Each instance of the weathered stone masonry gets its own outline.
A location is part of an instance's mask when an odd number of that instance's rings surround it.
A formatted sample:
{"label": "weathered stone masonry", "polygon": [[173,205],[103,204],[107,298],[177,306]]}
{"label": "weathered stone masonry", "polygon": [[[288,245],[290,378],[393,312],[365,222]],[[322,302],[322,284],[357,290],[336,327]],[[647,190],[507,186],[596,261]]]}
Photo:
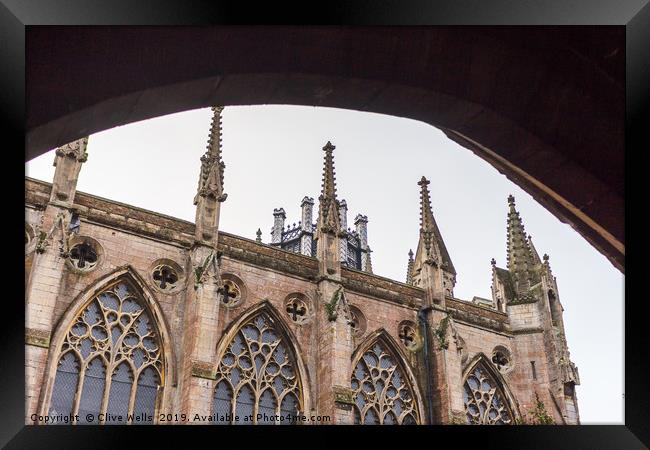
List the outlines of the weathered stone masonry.
{"label": "weathered stone masonry", "polygon": [[[196,224],[76,191],[76,179],[86,154],[87,139],[58,150],[54,184],[26,178],[26,423],[33,423],[32,413],[121,411],[113,399],[124,398],[123,413],[153,412],[151,422],[164,423],[159,414],[199,414],[201,419],[187,423],[213,423],[218,412],[297,413],[321,418],[321,423],[513,423],[527,419],[538,397],[558,425],[579,423],[575,386],[580,380],[568,352],[557,285],[546,255],[540,259],[510,199],[508,222],[508,269],[501,269],[493,262],[493,299],[465,301],[452,296],[456,272],[432,214],[426,179],[420,181],[422,206],[420,241],[414,259],[411,252],[406,284],[371,274],[366,216],[357,216],[359,232],[346,230],[345,206],[337,198],[332,145],[326,144],[324,177],[317,222],[311,225],[311,210],[305,209],[296,246],[286,249],[281,245],[284,225],[274,225],[274,242],[269,245],[218,231],[219,213],[225,199],[221,150],[221,108],[216,108],[195,200]],[[107,301],[111,295],[123,295],[119,311]],[[475,380],[490,384],[490,392],[482,392]],[[132,295],[135,310],[124,310]],[[306,196],[302,203],[307,209],[314,202]],[[350,259],[353,250],[361,257]]]}

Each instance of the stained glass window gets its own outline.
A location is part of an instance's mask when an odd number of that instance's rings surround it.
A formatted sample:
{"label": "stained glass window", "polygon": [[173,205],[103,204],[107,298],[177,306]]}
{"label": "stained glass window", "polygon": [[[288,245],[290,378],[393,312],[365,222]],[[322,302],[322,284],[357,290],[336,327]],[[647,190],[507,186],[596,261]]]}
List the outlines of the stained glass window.
{"label": "stained glass window", "polygon": [[[159,388],[162,384],[163,359],[157,331],[145,303],[132,287],[124,282],[117,282],[96,296],[76,317],[62,344],[49,409],[49,414],[79,414],[80,423],[147,423],[153,420],[155,404]],[[86,421],[86,414],[93,414],[93,421]],[[140,415],[141,420],[133,420],[129,415]],[[99,414],[104,415],[104,420],[99,421]]]}
{"label": "stained glass window", "polygon": [[404,370],[396,363],[397,359],[381,341],[377,341],[370,349],[366,351],[356,364],[351,377],[351,386],[354,392],[354,412],[356,424],[412,424],[419,423],[419,417],[413,389],[408,382]]}
{"label": "stained glass window", "polygon": [[[245,322],[229,344],[218,366],[213,402],[213,416],[217,424],[232,423],[255,424],[288,424],[302,409],[302,387],[295,361],[295,356],[285,339],[277,330],[272,319],[265,312],[261,312]],[[252,422],[243,418],[247,416],[252,417]]]}

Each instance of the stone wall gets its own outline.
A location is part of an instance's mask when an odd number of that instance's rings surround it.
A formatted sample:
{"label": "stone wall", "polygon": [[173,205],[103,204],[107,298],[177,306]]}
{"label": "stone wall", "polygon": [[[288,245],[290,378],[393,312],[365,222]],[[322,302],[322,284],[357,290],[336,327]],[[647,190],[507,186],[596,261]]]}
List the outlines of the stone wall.
{"label": "stone wall", "polygon": [[[81,219],[79,235],[91,238],[98,245],[99,263],[89,272],[80,272],[65,261],[56,290],[51,329],[47,330],[40,341],[37,332],[26,330],[27,424],[31,412],[42,411],[47,395],[40,392],[40,387],[48,382],[46,374],[56,355],[49,355],[50,339],[60,327],[70,327],[62,319],[73,303],[86,294],[97,282],[126,266],[140,278],[159,306],[172,345],[169,378],[166,382],[163,412],[180,412],[189,401],[209,411],[214,381],[213,373],[218,363],[217,346],[203,349],[205,360],[198,365],[185,356],[190,352],[194,323],[186,321],[195,279],[190,253],[194,240],[194,225],[189,222],[82,193],[77,193],[74,206]],[[307,387],[313,411],[320,393],[334,387],[319,385],[317,327],[318,320],[325,320],[322,311],[318,311],[318,261],[314,258],[289,252],[250,240],[220,232],[218,244],[221,278],[236,281],[242,293],[241,302],[231,307],[222,305],[218,296],[213,300],[220,305],[202,313],[210,315],[219,343],[230,326],[254,306],[266,301],[271,305],[295,338],[295,344],[307,371]],[[454,332],[465,342],[462,350],[456,345],[437,352],[456,352],[461,369],[449,372],[446,382],[452,391],[450,408],[458,415],[462,408],[463,365],[482,352],[489,359],[495,347],[502,346],[510,352],[512,367],[502,375],[522,408],[530,406],[532,385],[549,401],[547,368],[541,361],[546,348],[540,334],[533,332],[514,334],[511,329],[521,330],[541,326],[535,315],[534,305],[518,305],[516,314],[505,314],[490,308],[448,297],[445,305],[454,323]],[[364,272],[342,268],[341,281],[348,303],[358,315],[360,330],[353,335],[348,357],[368,335],[382,329],[400,345],[399,325],[403,322],[418,323],[418,311],[423,305],[424,293],[423,289]],[[26,227],[38,232],[49,197],[50,184],[26,179]],[[169,293],[159,289],[153,279],[152,270],[162,260],[175,263],[180,269],[179,288]],[[287,311],[287,300],[295,294],[299,295],[308,307],[306,318],[298,323],[294,322]],[[56,258],[56,251],[34,256],[33,250],[26,255],[26,281],[32,274],[34,257]],[[418,363],[416,352],[402,348],[408,365],[418,374],[425,369]],[[540,361],[534,381],[530,373],[530,360]],[[418,386],[419,392],[425,396],[425,386]],[[185,389],[182,383],[190,383],[194,387]],[[36,298],[27,298],[26,303],[34,302]]]}

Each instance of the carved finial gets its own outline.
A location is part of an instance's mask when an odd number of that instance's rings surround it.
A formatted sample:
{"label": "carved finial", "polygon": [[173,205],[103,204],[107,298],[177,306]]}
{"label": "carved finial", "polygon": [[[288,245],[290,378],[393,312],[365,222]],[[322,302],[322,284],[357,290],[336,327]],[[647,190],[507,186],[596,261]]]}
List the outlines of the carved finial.
{"label": "carved finial", "polygon": [[256,233],[256,242],[261,243],[262,243],[262,237],[261,239],[262,234],[261,230],[259,227]]}
{"label": "carved finial", "polygon": [[508,204],[510,205],[514,205],[515,201],[515,197],[511,194],[510,194],[507,199],[508,200]]}
{"label": "carved finial", "polygon": [[323,177],[321,194],[319,198],[319,212],[318,225],[323,231],[330,232],[339,232],[341,223],[339,213],[340,204],[336,197],[336,183],[334,167],[333,151],[336,147],[329,142],[322,148],[325,152]]}
{"label": "carved finial", "polygon": [[410,249],[408,253],[409,258],[407,266],[407,270],[406,283],[412,285],[413,283],[413,273],[414,263],[413,254],[414,256],[412,249]]}
{"label": "carved finial", "polygon": [[428,188],[430,182],[423,176],[417,184],[421,187],[420,198],[421,209],[420,214],[420,225],[423,241],[427,254],[429,254],[433,236],[432,223],[433,225],[433,218],[430,201],[430,196]]}
{"label": "carved finial", "polygon": [[543,260],[546,262],[550,261],[549,260],[549,256],[548,254],[544,254],[543,256]]}
{"label": "carved finial", "polygon": [[496,266],[496,261],[493,257],[491,260],[491,264],[492,266]]}
{"label": "carved finial", "polygon": [[212,107],[213,115],[206,151],[201,158],[201,169],[198,188],[194,203],[198,204],[198,196],[212,196],[221,202],[227,198],[227,194],[223,193],[225,164],[222,160],[221,151],[221,113],[224,108],[219,106]]}

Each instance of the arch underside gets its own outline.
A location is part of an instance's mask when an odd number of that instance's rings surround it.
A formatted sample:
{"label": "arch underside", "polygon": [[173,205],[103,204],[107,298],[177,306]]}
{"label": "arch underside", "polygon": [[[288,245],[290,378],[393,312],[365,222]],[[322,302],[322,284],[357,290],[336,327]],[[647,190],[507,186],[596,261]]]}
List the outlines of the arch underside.
{"label": "arch underside", "polygon": [[[488,162],[525,190],[562,221],[570,224],[622,271],[624,267],[624,70],[624,31],[606,29],[503,30],[452,28],[447,27],[363,29],[274,27],[262,29],[239,27],[164,29],[49,29],[29,28],[27,78],[30,82],[27,128],[27,159],[91,133],[139,120],[214,105],[289,104],[336,107],[387,114],[423,121],[443,130],[452,139]],[[162,42],[168,43],[165,53],[148,51]],[[593,55],[612,55],[606,61]]]}

